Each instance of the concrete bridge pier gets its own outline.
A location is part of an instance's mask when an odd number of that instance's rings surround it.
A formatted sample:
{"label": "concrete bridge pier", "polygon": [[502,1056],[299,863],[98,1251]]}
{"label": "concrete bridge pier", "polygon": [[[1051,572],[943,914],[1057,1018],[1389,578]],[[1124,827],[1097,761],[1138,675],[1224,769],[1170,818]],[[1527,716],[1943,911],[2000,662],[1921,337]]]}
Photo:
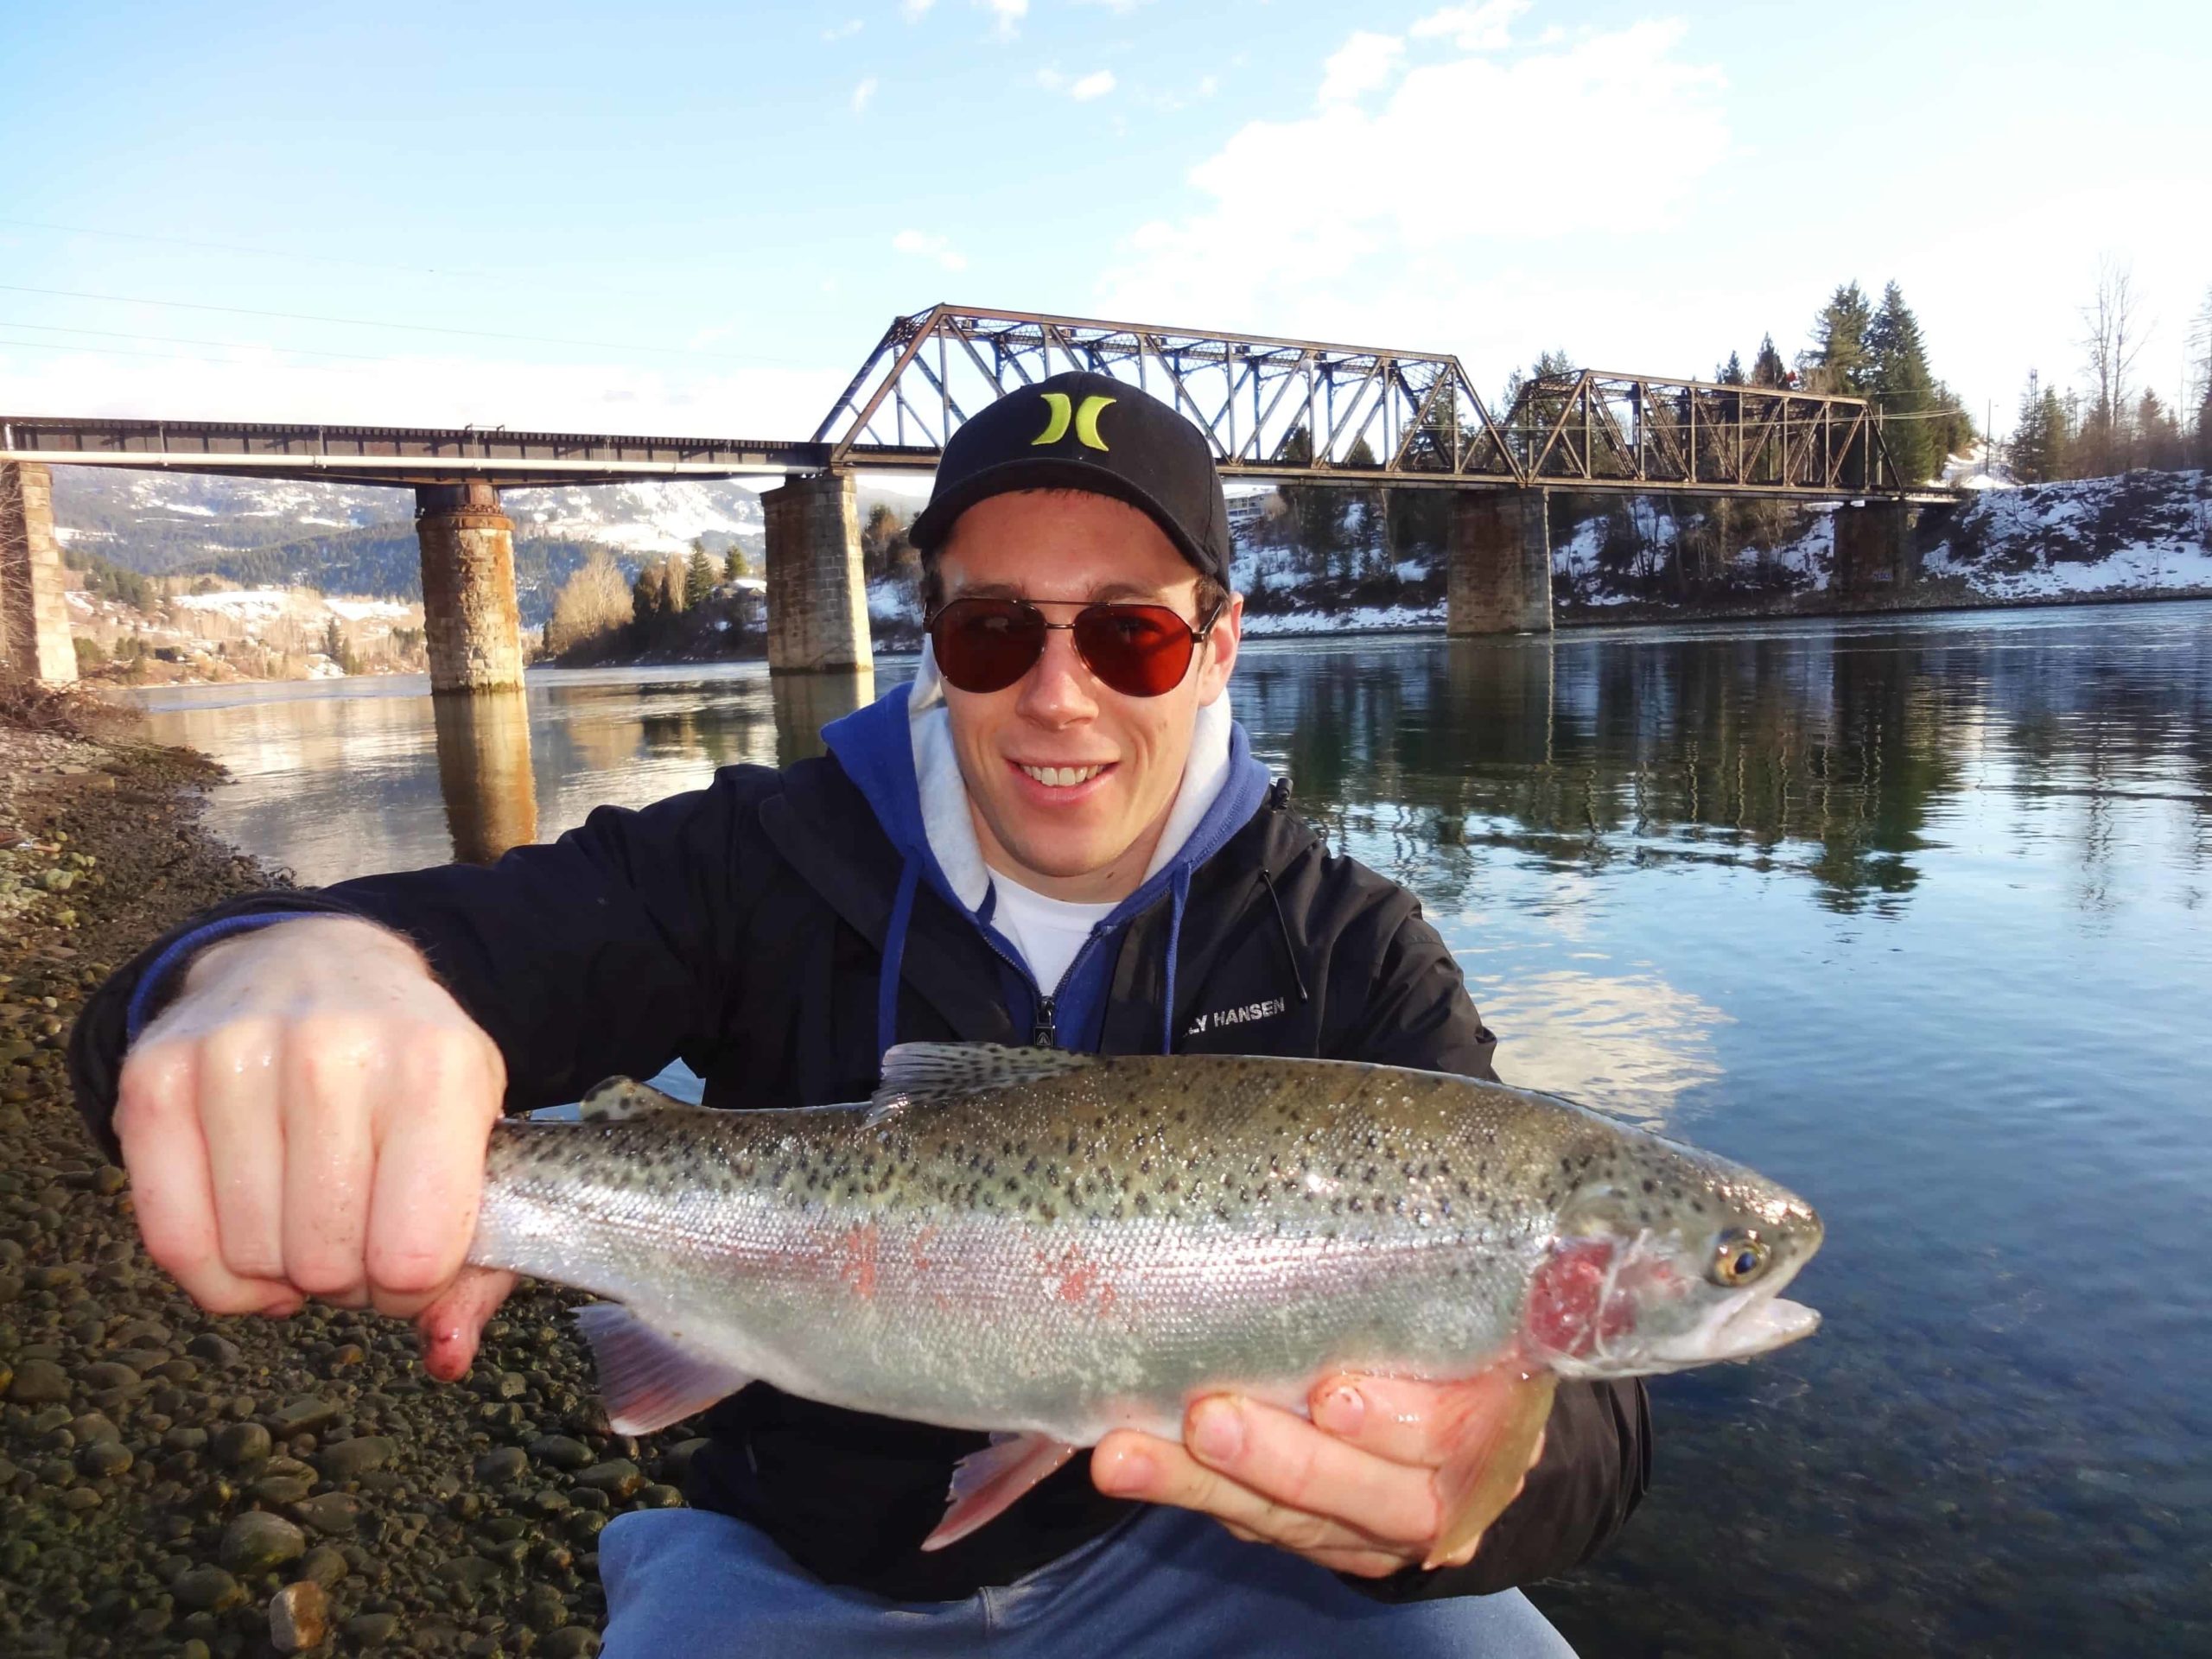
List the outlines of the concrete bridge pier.
{"label": "concrete bridge pier", "polygon": [[1512,488],[1492,491],[1464,490],[1454,493],[1448,534],[1447,633],[1455,636],[1553,632],[1551,595],[1551,551],[1548,531],[1548,492],[1540,488]]}
{"label": "concrete bridge pier", "polygon": [[496,486],[487,480],[470,479],[458,483],[417,486],[416,518],[427,632],[426,645],[434,693],[520,687],[523,673],[513,566],[512,522],[504,512]]}
{"label": "concrete bridge pier", "polygon": [[74,683],[78,675],[58,541],[53,530],[51,469],[35,462],[0,462],[0,658],[14,671],[50,686]]}
{"label": "concrete bridge pier", "polygon": [[761,493],[766,524],[766,567],[767,653],[770,668],[775,673],[873,669],[854,480],[847,472],[792,477],[784,486]]}
{"label": "concrete bridge pier", "polygon": [[434,697],[434,721],[440,784],[456,861],[475,864],[493,864],[510,848],[536,841],[537,821],[525,692],[518,688],[461,697]]}
{"label": "concrete bridge pier", "polygon": [[1859,594],[1896,591],[1912,584],[1919,575],[1919,562],[1913,533],[1912,510],[1901,501],[1878,500],[1840,507],[1834,515],[1834,588],[1838,594]]}

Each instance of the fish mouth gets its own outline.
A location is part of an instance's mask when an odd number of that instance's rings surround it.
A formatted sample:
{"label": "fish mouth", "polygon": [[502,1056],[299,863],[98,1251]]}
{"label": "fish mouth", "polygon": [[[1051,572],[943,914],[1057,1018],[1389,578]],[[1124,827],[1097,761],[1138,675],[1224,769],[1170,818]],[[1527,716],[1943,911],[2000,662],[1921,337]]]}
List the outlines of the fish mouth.
{"label": "fish mouth", "polygon": [[1714,1357],[1739,1357],[1765,1352],[1812,1335],[1821,1324],[1821,1314],[1811,1307],[1778,1296],[1744,1305],[1729,1314],[1715,1334],[1721,1338],[1723,1351],[1715,1352]]}

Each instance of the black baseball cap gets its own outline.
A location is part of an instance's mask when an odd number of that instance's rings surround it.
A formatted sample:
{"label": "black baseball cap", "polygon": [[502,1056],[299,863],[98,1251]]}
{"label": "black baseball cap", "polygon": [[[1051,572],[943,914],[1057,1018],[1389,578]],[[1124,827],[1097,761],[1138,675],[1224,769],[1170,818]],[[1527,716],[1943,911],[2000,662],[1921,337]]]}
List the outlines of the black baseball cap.
{"label": "black baseball cap", "polygon": [[944,448],[930,500],[908,532],[913,545],[927,552],[941,546],[960,513],[986,498],[1014,491],[1065,488],[1103,494],[1124,501],[1149,515],[1198,572],[1229,584],[1231,549],[1224,490],[1207,437],[1173,408],[1127,382],[1092,372],[1071,371],[1007,394],[962,425]]}

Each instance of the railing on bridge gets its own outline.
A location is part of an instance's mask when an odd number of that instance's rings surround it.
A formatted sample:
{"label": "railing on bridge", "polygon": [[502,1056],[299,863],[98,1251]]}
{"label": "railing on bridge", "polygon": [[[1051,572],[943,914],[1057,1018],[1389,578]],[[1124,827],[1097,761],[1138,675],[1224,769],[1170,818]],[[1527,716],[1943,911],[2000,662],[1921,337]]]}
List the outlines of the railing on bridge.
{"label": "railing on bridge", "polygon": [[1171,404],[1208,435],[1224,475],[1259,480],[1332,480],[1349,471],[1431,485],[1523,482],[1500,430],[1452,356],[1011,312],[983,312],[941,305],[895,321],[814,435],[829,446],[832,467],[933,467],[945,439],[977,410],[1007,393],[1069,369],[1089,370],[1129,382]]}
{"label": "railing on bridge", "polygon": [[1823,495],[1904,493],[1904,487],[1884,438],[1878,416],[1868,400],[1787,390],[1586,371],[1535,378],[1522,386],[1504,422],[1509,445],[1528,482],[1609,488],[1708,489],[1732,494]]}

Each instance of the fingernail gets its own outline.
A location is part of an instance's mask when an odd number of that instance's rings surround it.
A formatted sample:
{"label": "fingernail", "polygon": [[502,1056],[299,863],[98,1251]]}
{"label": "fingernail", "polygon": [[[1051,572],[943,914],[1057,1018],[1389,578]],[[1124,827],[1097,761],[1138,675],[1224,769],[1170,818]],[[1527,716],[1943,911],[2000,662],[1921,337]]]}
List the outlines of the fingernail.
{"label": "fingernail", "polygon": [[1155,1471],[1153,1459],[1146,1452],[1131,1451],[1123,1452],[1100,1471],[1098,1483],[1103,1489],[1115,1493],[1136,1493],[1150,1489]]}
{"label": "fingernail", "polygon": [[1356,1389],[1349,1385],[1339,1385],[1325,1394],[1317,1406],[1316,1419],[1318,1426],[1331,1433],[1340,1435],[1349,1435],[1357,1433],[1363,1422],[1366,1408],[1363,1398]]}
{"label": "fingernail", "polygon": [[1213,1401],[1201,1404],[1193,1414],[1190,1433],[1192,1450],[1209,1463],[1222,1464],[1234,1460],[1243,1449],[1244,1430],[1241,1414],[1226,1401]]}
{"label": "fingernail", "polygon": [[261,1311],[264,1316],[270,1318],[289,1318],[301,1311],[303,1302],[296,1297],[283,1296],[268,1304]]}

